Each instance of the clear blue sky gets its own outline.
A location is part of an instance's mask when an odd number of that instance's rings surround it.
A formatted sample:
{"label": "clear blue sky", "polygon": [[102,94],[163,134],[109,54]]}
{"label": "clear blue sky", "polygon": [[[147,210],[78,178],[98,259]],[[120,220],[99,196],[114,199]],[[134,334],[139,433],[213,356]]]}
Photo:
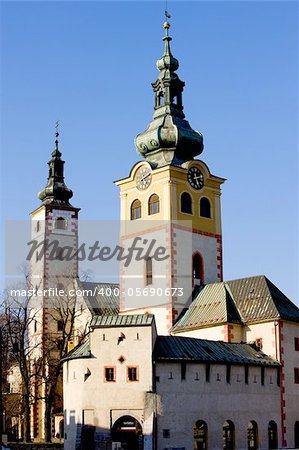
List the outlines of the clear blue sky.
{"label": "clear blue sky", "polygon": [[[133,141],[136,134],[144,130],[151,118],[153,110],[153,96],[150,83],[156,79],[156,59],[162,55],[163,20],[164,2],[67,2],[37,2],[2,2],[1,68],[1,145],[2,219],[28,220],[28,213],[40,204],[35,194],[46,184],[47,163],[54,144],[54,123],[58,118],[61,123],[61,148],[66,164],[66,182],[74,191],[73,205],[81,207],[81,219],[119,219],[119,193],[112,181],[127,175],[132,165],[138,160]],[[222,207],[224,245],[224,276],[228,279],[264,273],[294,301],[298,302],[297,286],[298,270],[297,222],[298,188],[297,157],[297,72],[297,5],[295,1],[170,2],[172,46],[173,53],[180,61],[179,75],[186,83],[184,98],[185,113],[192,126],[204,134],[205,149],[202,157],[214,174],[228,178],[223,188]]]}

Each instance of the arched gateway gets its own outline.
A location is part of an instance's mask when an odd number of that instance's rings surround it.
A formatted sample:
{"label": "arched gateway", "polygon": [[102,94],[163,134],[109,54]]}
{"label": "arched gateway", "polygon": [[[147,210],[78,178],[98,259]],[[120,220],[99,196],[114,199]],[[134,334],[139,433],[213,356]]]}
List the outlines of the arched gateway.
{"label": "arched gateway", "polygon": [[111,430],[111,438],[112,442],[121,442],[121,447],[125,450],[143,450],[143,437],[142,428],[138,420],[131,416],[126,415],[118,419],[114,424]]}

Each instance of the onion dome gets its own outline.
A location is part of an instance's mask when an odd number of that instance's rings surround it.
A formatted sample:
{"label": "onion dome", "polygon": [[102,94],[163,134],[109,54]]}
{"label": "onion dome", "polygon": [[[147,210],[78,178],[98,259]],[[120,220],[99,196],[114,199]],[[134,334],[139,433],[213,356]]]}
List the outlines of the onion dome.
{"label": "onion dome", "polygon": [[64,162],[61,158],[62,155],[58,147],[59,142],[58,139],[59,134],[56,130],[55,150],[51,153],[52,159],[48,162],[49,168],[49,174],[48,181],[46,186],[43,190],[39,192],[38,196],[44,205],[48,205],[73,206],[69,203],[69,199],[73,197],[73,192],[66,185],[64,181]]}
{"label": "onion dome", "polygon": [[163,39],[165,47],[163,55],[157,62],[157,66],[159,73],[157,80],[152,85],[155,96],[155,104],[153,118],[146,130],[135,138],[135,145],[138,153],[144,157],[153,167],[159,167],[170,164],[179,165],[192,159],[203,152],[203,138],[202,134],[192,129],[183,112],[182,94],[185,83],[178,76],[176,72],[179,67],[179,61],[172,55],[170,47],[171,38],[168,33],[170,26],[169,22],[165,21],[164,26],[166,33]]}

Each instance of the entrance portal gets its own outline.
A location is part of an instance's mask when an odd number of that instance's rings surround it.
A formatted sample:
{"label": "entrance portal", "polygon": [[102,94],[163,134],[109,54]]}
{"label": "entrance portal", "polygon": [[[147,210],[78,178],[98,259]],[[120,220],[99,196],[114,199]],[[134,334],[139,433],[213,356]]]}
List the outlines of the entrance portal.
{"label": "entrance portal", "polygon": [[113,426],[111,432],[111,438],[112,442],[121,442],[121,447],[125,450],[143,450],[143,439],[142,428],[140,424],[134,417],[130,416],[123,416],[116,421]]}

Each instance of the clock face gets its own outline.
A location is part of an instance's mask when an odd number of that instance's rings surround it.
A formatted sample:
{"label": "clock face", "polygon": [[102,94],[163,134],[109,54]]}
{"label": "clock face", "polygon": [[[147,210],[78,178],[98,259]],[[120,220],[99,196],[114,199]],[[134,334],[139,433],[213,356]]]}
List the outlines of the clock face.
{"label": "clock face", "polygon": [[193,166],[188,170],[187,177],[188,181],[191,186],[195,189],[197,190],[201,189],[204,185],[204,177],[202,173],[198,167],[194,166]]}
{"label": "clock face", "polygon": [[144,190],[148,188],[151,183],[152,175],[151,169],[149,167],[145,166],[143,166],[137,171],[136,180],[136,185],[137,189],[142,190]]}

